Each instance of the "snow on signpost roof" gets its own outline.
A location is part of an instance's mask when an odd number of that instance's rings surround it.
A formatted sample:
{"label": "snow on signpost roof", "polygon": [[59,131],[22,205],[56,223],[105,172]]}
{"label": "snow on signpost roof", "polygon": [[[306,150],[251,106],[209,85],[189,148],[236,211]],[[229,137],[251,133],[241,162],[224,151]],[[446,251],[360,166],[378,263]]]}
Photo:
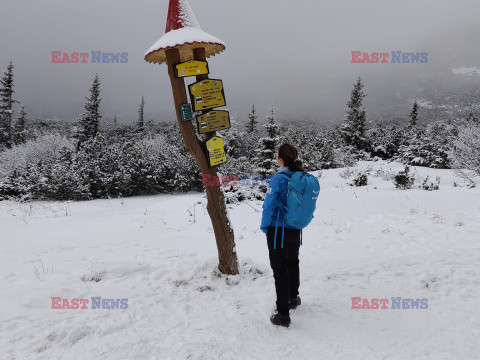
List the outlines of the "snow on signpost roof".
{"label": "snow on signpost roof", "polygon": [[167,33],[172,30],[175,30],[186,27],[195,27],[199,28],[200,26],[193,11],[190,6],[187,0],[179,0],[175,1],[170,1],[170,4],[167,17],[167,23],[165,33]]}
{"label": "snow on signpost roof", "polygon": [[203,47],[207,57],[218,54],[226,48],[225,43],[219,39],[209,34],[202,30],[187,0],[170,0],[165,34],[145,53],[145,61],[160,64],[166,61],[166,50],[173,48],[177,48],[180,53],[181,60],[186,61],[193,58],[193,49]]}

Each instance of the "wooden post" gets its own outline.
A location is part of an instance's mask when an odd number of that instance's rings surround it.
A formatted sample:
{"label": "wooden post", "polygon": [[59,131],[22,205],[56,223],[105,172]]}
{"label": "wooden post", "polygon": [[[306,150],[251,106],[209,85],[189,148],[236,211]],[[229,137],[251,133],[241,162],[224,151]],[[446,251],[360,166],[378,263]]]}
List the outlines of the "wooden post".
{"label": "wooden post", "polygon": [[[219,259],[219,263],[218,267],[221,273],[234,275],[238,274],[238,263],[235,246],[233,230],[227,216],[227,211],[224,196],[219,186],[206,186],[207,202],[207,209],[212,222],[216,241]],[[195,160],[200,169],[202,174],[207,174],[213,177],[217,177],[217,171],[216,167],[209,167],[209,163],[201,142],[196,135],[194,129],[192,122],[183,122],[180,111],[180,105],[188,103],[184,79],[175,77],[174,66],[181,61],[178,49],[173,48],[166,51],[167,66],[172,88],[178,123],[187,148],[189,152]],[[201,49],[195,53],[202,55]],[[205,59],[205,51],[203,48],[203,56]]]}
{"label": "wooden post", "polygon": [[[202,61],[206,61],[206,59],[205,48],[197,48],[193,50],[194,61],[195,60]],[[197,75],[196,77],[196,81],[198,82],[209,78],[208,74],[204,74],[202,75]],[[205,135],[207,140],[215,136],[215,132],[206,132]],[[202,113],[205,113],[209,111],[207,111],[202,111]]]}

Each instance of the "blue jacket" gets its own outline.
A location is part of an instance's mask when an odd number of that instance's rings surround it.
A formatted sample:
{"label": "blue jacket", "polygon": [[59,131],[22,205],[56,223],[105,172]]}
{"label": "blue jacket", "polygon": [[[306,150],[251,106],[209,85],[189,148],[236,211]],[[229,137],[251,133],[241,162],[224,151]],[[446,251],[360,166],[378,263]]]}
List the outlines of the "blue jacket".
{"label": "blue jacket", "polygon": [[[294,172],[287,169],[276,174],[271,177],[267,189],[267,193],[262,208],[263,208],[262,217],[260,228],[265,233],[267,233],[268,227],[271,226],[276,227],[277,215],[279,215],[278,222],[279,227],[283,225],[283,221],[284,215],[279,209],[277,205],[277,200],[282,202],[282,204],[286,205],[286,201],[288,181],[277,174],[282,173],[291,176]],[[285,224],[284,224],[285,228],[294,228]]]}

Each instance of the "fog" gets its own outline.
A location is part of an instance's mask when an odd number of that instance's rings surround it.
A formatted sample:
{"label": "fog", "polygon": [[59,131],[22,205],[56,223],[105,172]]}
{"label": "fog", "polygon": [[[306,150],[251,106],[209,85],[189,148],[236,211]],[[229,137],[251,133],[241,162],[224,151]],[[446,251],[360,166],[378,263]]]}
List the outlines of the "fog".
{"label": "fog", "polygon": [[[479,23],[480,3],[476,0],[405,0],[401,1],[369,0],[314,0],[289,1],[281,0],[242,1],[216,0],[189,0],[203,29],[227,43],[226,51],[209,59],[211,77],[223,79],[228,108],[235,111],[242,120],[254,103],[262,118],[272,103],[276,106],[277,114],[284,118],[307,118],[317,122],[336,122],[343,118],[346,99],[357,76],[362,74],[367,94],[366,107],[381,107],[385,97],[396,92],[397,88],[424,72],[441,70],[454,66],[480,66]],[[0,41],[0,71],[4,72],[10,60],[14,63],[16,97],[26,109],[30,117],[44,117],[76,120],[83,111],[83,103],[95,73],[99,73],[102,83],[102,111],[105,121],[109,121],[116,113],[120,122],[132,122],[135,118],[141,96],[146,99],[145,118],[157,120],[174,118],[173,102],[166,66],[144,62],[144,52],[164,34],[168,0],[41,0],[1,0]],[[104,64],[52,64],[51,51],[74,52],[128,52],[128,63]],[[398,64],[386,63],[352,64],[351,51],[374,52],[428,52],[428,63]]]}

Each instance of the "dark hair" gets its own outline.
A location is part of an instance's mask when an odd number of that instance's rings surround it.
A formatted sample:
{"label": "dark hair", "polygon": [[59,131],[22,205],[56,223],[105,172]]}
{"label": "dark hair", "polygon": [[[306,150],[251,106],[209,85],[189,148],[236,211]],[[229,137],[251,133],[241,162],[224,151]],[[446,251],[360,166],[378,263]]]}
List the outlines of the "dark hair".
{"label": "dark hair", "polygon": [[304,171],[302,161],[298,157],[298,152],[296,148],[292,145],[287,143],[285,143],[279,147],[278,153],[278,157],[282,159],[286,167],[287,167],[292,171]]}

